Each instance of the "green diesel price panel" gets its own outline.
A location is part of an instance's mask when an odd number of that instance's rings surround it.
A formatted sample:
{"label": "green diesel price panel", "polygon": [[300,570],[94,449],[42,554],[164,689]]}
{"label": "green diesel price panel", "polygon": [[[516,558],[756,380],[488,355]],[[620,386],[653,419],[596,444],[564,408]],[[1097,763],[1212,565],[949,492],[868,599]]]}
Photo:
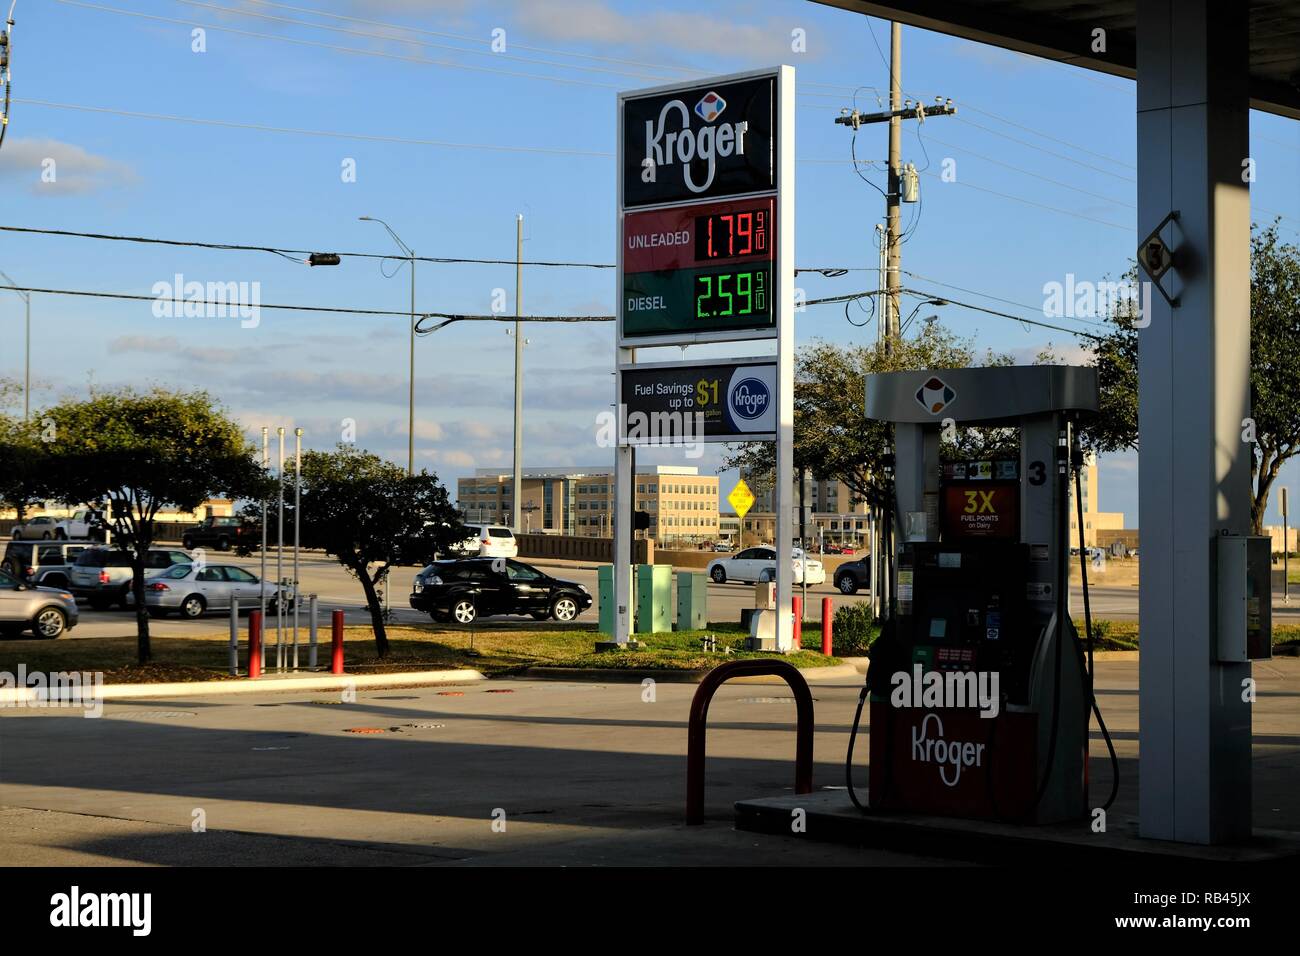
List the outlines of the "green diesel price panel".
{"label": "green diesel price panel", "polygon": [[623,330],[626,336],[764,329],[775,328],[772,301],[772,275],[769,262],[761,264],[624,274]]}

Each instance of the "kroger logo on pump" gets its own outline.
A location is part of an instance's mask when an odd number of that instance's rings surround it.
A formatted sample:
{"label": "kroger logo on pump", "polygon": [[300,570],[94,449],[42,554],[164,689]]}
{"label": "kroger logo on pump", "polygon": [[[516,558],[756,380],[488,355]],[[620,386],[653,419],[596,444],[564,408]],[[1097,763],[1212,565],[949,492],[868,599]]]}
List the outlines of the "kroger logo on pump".
{"label": "kroger logo on pump", "polygon": [[[744,156],[748,121],[705,126],[697,131],[691,129],[691,111],[681,99],[673,99],[663,105],[657,121],[646,120],[646,160],[657,169],[682,164],[684,183],[691,192],[700,193],[708,189],[714,181],[717,157]],[[726,100],[710,90],[696,105],[693,112],[706,122],[712,124],[726,109]],[[707,173],[703,182],[697,184],[692,177],[690,163],[697,159],[707,164]],[[679,129],[669,130],[669,119],[675,115]]]}
{"label": "kroger logo on pump", "polygon": [[[918,727],[914,726],[911,731],[911,759],[916,762],[937,764],[941,780],[948,787],[955,787],[959,782],[963,767],[981,767],[986,744],[964,741],[949,741],[945,739],[943,723],[937,714],[931,713],[926,715]],[[938,736],[932,738],[928,734],[932,720]]]}
{"label": "kroger logo on pump", "polygon": [[756,378],[742,379],[731,391],[730,402],[733,413],[741,419],[752,421],[760,417],[768,408],[771,398],[771,393],[767,384]]}

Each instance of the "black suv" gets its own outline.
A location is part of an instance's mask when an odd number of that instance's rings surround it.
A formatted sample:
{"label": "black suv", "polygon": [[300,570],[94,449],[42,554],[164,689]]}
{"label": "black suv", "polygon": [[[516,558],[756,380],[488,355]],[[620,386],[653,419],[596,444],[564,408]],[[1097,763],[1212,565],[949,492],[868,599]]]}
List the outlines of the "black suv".
{"label": "black suv", "polygon": [[422,570],[414,579],[410,602],[412,608],[429,613],[435,621],[468,624],[483,616],[499,614],[527,614],[538,620],[552,618],[561,622],[571,622],[592,604],[592,596],[583,585],[552,578],[534,567],[512,559],[494,558],[470,558],[466,559],[436,561]]}
{"label": "black suv", "polygon": [[241,544],[251,549],[260,548],[260,527],[237,516],[213,516],[205,519],[201,524],[187,528],[183,531],[182,544],[187,551],[200,547],[211,547],[218,551],[229,551],[233,546]]}

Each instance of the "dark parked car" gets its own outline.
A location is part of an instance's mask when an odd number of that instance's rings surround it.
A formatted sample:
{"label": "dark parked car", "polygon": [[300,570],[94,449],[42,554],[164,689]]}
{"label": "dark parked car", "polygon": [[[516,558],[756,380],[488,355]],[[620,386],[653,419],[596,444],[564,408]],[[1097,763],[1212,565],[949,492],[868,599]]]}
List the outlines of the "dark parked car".
{"label": "dark parked car", "polygon": [[185,529],[182,536],[183,547],[187,550],[198,548],[212,548],[218,551],[229,551],[233,547],[241,544],[251,549],[260,548],[260,527],[237,516],[213,516],[205,519],[201,524]]}
{"label": "dark parked car", "polygon": [[470,558],[466,559],[437,561],[423,569],[414,579],[410,607],[429,613],[435,621],[468,624],[480,617],[499,614],[528,614],[540,621],[550,617],[562,622],[572,621],[592,604],[592,597],[584,585],[552,578],[534,567],[513,559]]}
{"label": "dark parked car", "polygon": [[870,555],[866,555],[854,561],[841,564],[834,573],[833,584],[842,594],[854,594],[860,589],[870,589],[871,579]]}

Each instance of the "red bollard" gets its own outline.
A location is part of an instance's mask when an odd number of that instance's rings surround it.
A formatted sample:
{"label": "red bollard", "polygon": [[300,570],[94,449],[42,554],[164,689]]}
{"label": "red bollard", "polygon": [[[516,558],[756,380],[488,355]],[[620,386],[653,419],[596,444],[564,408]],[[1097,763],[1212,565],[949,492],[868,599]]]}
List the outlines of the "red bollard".
{"label": "red bollard", "polygon": [[260,677],[262,669],[261,656],[262,634],[262,614],[260,610],[252,610],[249,615],[249,644],[248,677],[252,679]]}
{"label": "red bollard", "polygon": [[832,653],[832,624],[833,620],[832,609],[832,599],[826,596],[822,600],[822,654],[829,657]]}
{"label": "red bollard", "polygon": [[344,673],[344,651],[343,644],[344,610],[337,609],[332,612],[332,649],[331,670],[332,674],[340,675]]}
{"label": "red bollard", "polygon": [[800,595],[792,595],[793,625],[793,641],[795,649],[801,649],[801,636],[803,612],[803,603]]}

